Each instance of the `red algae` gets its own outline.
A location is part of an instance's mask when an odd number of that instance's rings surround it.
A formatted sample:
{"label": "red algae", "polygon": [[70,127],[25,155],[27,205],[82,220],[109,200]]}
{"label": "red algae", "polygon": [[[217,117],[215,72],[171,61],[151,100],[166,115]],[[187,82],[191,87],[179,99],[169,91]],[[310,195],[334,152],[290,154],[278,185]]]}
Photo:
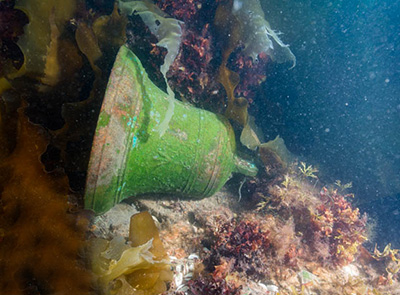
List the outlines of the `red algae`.
{"label": "red algae", "polygon": [[[185,248],[186,258],[181,256],[179,262],[185,264],[190,253],[196,253],[200,259],[194,272],[184,273],[188,279],[176,286],[172,285],[167,294],[185,294],[182,289],[197,295],[202,290],[206,292],[228,292],[225,294],[263,294],[279,290],[279,294],[296,294],[292,292],[331,294],[392,294],[398,286],[398,252],[388,247],[382,252],[369,253],[362,245],[367,237],[367,220],[351,202],[351,195],[322,187],[318,187],[302,175],[296,167],[290,166],[286,171],[286,175],[277,175],[273,178],[260,177],[250,181],[243,189],[248,192],[238,204],[237,196],[224,191],[209,199],[193,202],[164,202],[163,209],[153,201],[140,201],[141,205],[150,209],[163,219],[171,220],[173,226],[163,223],[165,227],[161,234],[162,238],[175,235],[173,247],[166,245],[168,253],[178,253],[180,245]],[[190,222],[184,223],[190,211]],[[178,224],[185,229],[180,233]]]}
{"label": "red algae", "polygon": [[316,208],[316,213],[312,213],[312,223],[315,233],[314,235],[316,239],[320,239],[329,245],[332,262],[341,265],[346,265],[354,261],[355,255],[359,253],[360,247],[367,239],[366,232],[367,217],[365,213],[362,217],[358,208],[354,208],[345,198],[345,196],[338,194],[337,190],[330,191],[324,187],[320,193],[321,199],[325,202]]}

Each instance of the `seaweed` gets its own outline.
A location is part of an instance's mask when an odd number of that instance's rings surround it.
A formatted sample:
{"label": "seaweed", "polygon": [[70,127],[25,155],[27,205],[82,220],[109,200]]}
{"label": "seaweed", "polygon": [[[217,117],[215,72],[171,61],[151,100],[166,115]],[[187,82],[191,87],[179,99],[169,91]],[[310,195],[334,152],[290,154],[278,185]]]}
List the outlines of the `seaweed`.
{"label": "seaweed", "polygon": [[207,276],[201,275],[196,279],[188,282],[189,289],[193,295],[201,295],[205,294],[214,295],[238,295],[242,294],[241,290],[243,286],[235,286],[222,278],[216,278],[212,276]]}
{"label": "seaweed", "polygon": [[95,283],[102,294],[135,294],[141,294],[154,295],[159,294],[167,290],[166,283],[172,280],[172,273],[169,258],[160,239],[158,231],[150,214],[146,211],[133,215],[131,219],[129,233],[129,244],[127,244],[124,237],[120,236],[116,236],[110,241],[100,238],[96,238],[89,240],[88,247],[88,251],[90,255],[92,270],[96,276]]}
{"label": "seaweed", "polygon": [[219,224],[214,233],[215,237],[215,241],[213,246],[211,256],[206,260],[213,261],[219,261],[214,264],[221,265],[225,261],[232,259],[231,267],[227,268],[245,274],[250,277],[256,277],[261,278],[265,276],[267,272],[265,265],[267,258],[268,251],[271,251],[270,244],[269,231],[262,228],[262,224],[256,220],[237,220],[233,219],[225,223]]}
{"label": "seaweed", "polygon": [[175,95],[168,83],[166,75],[177,55],[180,47],[182,31],[181,26],[182,22],[176,19],[170,17],[155,5],[149,1],[124,1],[120,0],[119,5],[120,9],[127,15],[131,15],[135,13],[139,15],[150,30],[158,39],[157,47],[158,46],[166,48],[168,52],[164,59],[164,63],[161,67],[160,70],[163,75],[167,88],[167,97],[165,98],[169,101],[165,117],[158,127],[158,131],[161,137],[165,133],[168,128],[168,125],[174,113],[175,99]]}
{"label": "seaweed", "polygon": [[272,58],[272,60],[281,63],[289,60],[293,62],[292,69],[296,63],[296,59],[289,47],[280,40],[278,33],[273,30],[270,25],[265,19],[265,16],[259,0],[234,0],[233,5],[233,13],[243,25],[243,32],[247,32],[243,37],[243,42],[245,46],[243,53],[249,56],[256,60],[259,54],[263,52]]}
{"label": "seaweed", "polygon": [[317,179],[318,177],[314,174],[318,172],[318,169],[314,168],[312,165],[308,165],[304,162],[300,162],[300,165],[299,170],[301,174],[304,178],[313,178]]}
{"label": "seaweed", "polygon": [[29,122],[24,113],[25,108],[20,108],[18,114],[16,144],[9,155],[2,159],[0,166],[0,230],[2,234],[0,245],[0,289],[2,294],[48,294],[63,293],[67,290],[73,294],[89,294],[90,286],[90,274],[83,266],[80,256],[84,243],[84,232],[86,228],[86,220],[72,214],[76,209],[72,203],[68,202],[68,183],[65,173],[51,174],[46,173],[38,159],[45,150],[48,143],[48,138],[43,128]]}
{"label": "seaweed", "polygon": [[[14,7],[21,10],[29,17],[29,22],[24,28],[24,33],[19,39],[18,44],[24,55],[25,59],[24,64],[18,73],[19,76],[26,74],[41,78],[55,65],[50,64],[57,61],[56,52],[58,36],[63,33],[66,25],[76,12],[76,0],[66,2],[55,0],[51,0],[41,1],[40,5],[35,1],[17,0]],[[55,75],[48,72],[48,75]]]}
{"label": "seaweed", "polygon": [[225,88],[228,100],[226,109],[224,114],[226,117],[237,121],[240,125],[245,126],[248,120],[248,111],[247,113],[248,102],[244,97],[235,97],[234,91],[236,87],[240,82],[240,78],[238,74],[227,67],[228,60],[231,54],[240,44],[240,39],[243,34],[243,28],[242,23],[238,20],[236,16],[231,13],[233,4],[232,0],[225,3],[220,3],[216,11],[214,19],[214,25],[217,31],[220,36],[226,36],[222,40],[222,59],[218,74],[218,80]]}

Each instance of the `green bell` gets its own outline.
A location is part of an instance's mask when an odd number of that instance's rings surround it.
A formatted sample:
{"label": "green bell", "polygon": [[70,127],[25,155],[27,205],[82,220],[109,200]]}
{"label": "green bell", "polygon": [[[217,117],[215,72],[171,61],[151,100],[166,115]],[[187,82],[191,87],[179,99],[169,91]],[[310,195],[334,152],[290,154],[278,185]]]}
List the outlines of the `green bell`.
{"label": "green bell", "polygon": [[103,103],[98,120],[89,163],[85,196],[85,208],[94,210],[97,215],[103,213],[127,197],[153,193],[185,196],[192,199],[210,196],[219,190],[230,177],[232,172],[238,172],[251,176],[257,175],[257,168],[252,164],[240,158],[235,154],[236,146],[234,133],[228,120],[221,116],[173,99],[173,114],[164,133],[159,131],[165,117],[171,115],[171,101],[166,93],[159,89],[148,77],[139,59],[127,47],[121,46],[110,76]]}

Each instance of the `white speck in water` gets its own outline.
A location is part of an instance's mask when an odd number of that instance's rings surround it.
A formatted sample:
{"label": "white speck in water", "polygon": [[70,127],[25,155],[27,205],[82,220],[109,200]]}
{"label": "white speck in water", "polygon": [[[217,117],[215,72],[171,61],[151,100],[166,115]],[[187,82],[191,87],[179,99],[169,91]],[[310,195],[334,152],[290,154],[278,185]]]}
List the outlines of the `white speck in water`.
{"label": "white speck in water", "polygon": [[325,131],[327,133],[331,132],[330,131],[330,128],[326,128]]}
{"label": "white speck in water", "polygon": [[369,74],[369,78],[372,80],[376,78],[376,76],[375,72],[370,72]]}
{"label": "white speck in water", "polygon": [[242,1],[236,0],[234,0],[233,5],[233,11],[235,12],[241,9],[243,5]]}

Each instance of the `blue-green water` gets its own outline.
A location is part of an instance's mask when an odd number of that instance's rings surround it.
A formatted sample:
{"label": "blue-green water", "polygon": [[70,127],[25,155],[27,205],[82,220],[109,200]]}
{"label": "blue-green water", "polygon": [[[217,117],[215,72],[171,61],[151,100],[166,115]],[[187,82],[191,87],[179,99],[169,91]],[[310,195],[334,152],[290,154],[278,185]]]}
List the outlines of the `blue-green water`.
{"label": "blue-green water", "polygon": [[310,162],[319,166],[321,177],[327,177],[327,182],[339,179],[345,182],[352,181],[357,204],[378,222],[378,244],[390,242],[400,245],[400,167],[400,1],[263,1],[263,7],[272,26],[284,32],[283,40],[291,45],[291,49],[297,58],[297,66],[291,71],[282,66],[275,68],[265,84],[263,95],[267,96],[265,111],[259,118],[265,134],[270,136],[281,135],[292,152],[305,157]]}

